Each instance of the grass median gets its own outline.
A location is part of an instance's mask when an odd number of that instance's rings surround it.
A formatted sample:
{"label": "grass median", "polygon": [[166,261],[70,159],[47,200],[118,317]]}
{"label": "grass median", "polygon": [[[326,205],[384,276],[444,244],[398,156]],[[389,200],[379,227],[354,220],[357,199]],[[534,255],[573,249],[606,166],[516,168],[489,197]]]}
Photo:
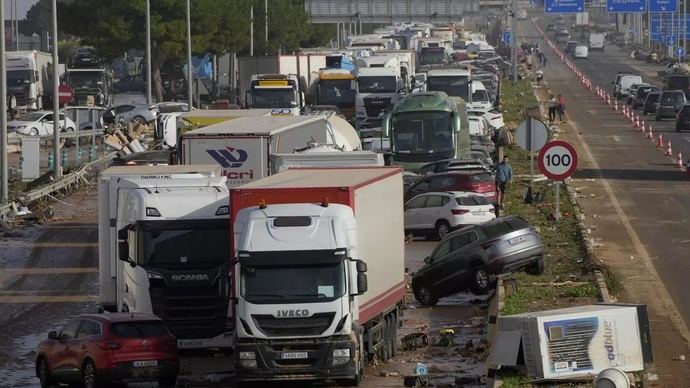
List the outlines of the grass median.
{"label": "grass median", "polygon": [[[573,306],[590,304],[597,301],[599,294],[592,271],[593,267],[588,257],[578,229],[578,224],[573,205],[563,186],[560,191],[560,218],[557,222],[553,216],[555,208],[555,184],[550,181],[534,182],[533,187],[533,197],[543,197],[543,201],[526,204],[524,200],[529,184],[529,153],[517,146],[504,147],[504,154],[508,156],[514,172],[513,182],[509,189],[506,197],[504,214],[518,215],[524,218],[532,225],[538,228],[545,247],[545,273],[540,276],[533,276],[522,273],[516,273],[511,276],[518,280],[518,290],[506,299],[501,315],[507,315]],[[505,122],[518,124],[523,120],[525,109],[539,106],[528,79],[513,83],[505,79],[502,85],[502,107]],[[535,173],[539,172],[535,160]]]}

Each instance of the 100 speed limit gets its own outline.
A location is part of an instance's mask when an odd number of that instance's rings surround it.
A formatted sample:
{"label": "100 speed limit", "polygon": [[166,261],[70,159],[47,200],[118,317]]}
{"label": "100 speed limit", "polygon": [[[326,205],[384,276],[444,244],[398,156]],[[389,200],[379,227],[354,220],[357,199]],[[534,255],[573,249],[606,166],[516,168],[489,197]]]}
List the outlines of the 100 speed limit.
{"label": "100 speed limit", "polygon": [[577,154],[574,148],[569,143],[562,141],[551,141],[544,146],[540,151],[538,157],[538,161],[540,170],[544,175],[553,180],[561,181],[571,176],[577,168],[578,160]]}

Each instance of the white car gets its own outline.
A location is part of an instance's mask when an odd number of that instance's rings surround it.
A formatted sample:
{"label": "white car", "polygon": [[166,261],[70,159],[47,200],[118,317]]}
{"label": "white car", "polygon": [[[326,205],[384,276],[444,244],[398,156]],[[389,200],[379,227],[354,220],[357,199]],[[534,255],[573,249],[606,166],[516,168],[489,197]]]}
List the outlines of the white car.
{"label": "white car", "polygon": [[588,59],[589,48],[585,45],[577,45],[574,49],[573,54],[573,58],[578,59]]}
{"label": "white car", "polygon": [[499,129],[505,126],[504,120],[503,118],[503,114],[494,108],[492,109],[484,110],[473,107],[472,109],[468,109],[468,115],[481,116],[487,119],[489,124],[492,129]]}
{"label": "white car", "polygon": [[425,235],[435,235],[442,239],[453,230],[464,226],[482,223],[495,218],[495,210],[489,199],[481,194],[470,192],[457,192],[431,192],[418,195],[407,202],[404,207],[404,225],[406,233]]}
{"label": "white car", "polygon": [[483,121],[481,121],[479,117],[473,116],[469,116],[468,119],[469,127],[469,131],[470,135],[483,135],[486,133],[486,129],[484,125]]}
{"label": "white car", "polygon": [[[15,120],[12,121],[7,124],[8,133],[15,132],[21,135],[30,136],[41,136],[53,134],[53,111],[37,111],[28,113]],[[64,114],[59,114],[59,127],[61,131],[66,132],[74,131],[77,126],[68,116],[66,119]]]}

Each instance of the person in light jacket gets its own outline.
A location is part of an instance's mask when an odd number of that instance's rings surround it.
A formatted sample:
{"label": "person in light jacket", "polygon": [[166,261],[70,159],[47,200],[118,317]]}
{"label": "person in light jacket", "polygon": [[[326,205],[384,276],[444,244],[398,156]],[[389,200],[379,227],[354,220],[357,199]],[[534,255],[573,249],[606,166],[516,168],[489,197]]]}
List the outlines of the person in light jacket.
{"label": "person in light jacket", "polygon": [[504,198],[507,191],[508,187],[512,181],[512,174],[513,174],[511,165],[507,162],[509,161],[507,156],[504,156],[503,160],[498,165],[495,172],[495,181],[497,193],[497,200],[498,208],[503,209]]}

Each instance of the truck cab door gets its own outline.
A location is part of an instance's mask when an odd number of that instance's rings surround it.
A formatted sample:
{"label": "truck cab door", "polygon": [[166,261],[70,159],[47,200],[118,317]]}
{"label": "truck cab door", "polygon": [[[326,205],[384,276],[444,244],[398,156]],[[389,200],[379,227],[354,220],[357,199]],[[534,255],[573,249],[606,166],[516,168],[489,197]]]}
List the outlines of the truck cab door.
{"label": "truck cab door", "polygon": [[[135,273],[137,266],[134,260],[136,257],[136,232],[132,229],[125,229],[127,239],[118,238],[118,254],[119,258],[118,262],[117,291],[118,295],[117,300],[117,310],[123,312],[132,311],[136,306],[135,289],[134,285]],[[117,233],[122,237],[123,229]]]}

